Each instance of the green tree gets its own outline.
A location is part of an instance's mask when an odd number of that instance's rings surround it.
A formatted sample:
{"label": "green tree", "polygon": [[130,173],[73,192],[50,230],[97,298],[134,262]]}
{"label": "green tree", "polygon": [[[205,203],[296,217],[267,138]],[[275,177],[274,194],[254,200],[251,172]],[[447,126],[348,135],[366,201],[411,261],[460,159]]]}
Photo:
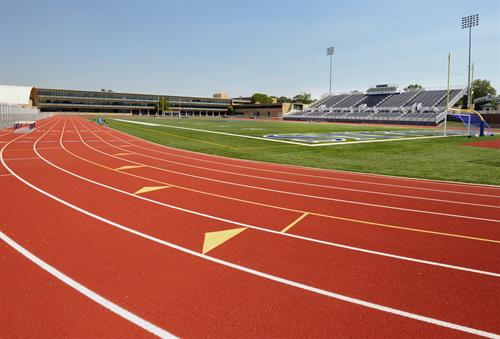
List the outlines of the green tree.
{"label": "green tree", "polygon": [[[495,88],[491,85],[490,81],[481,79],[477,79],[472,82],[472,101],[475,99],[489,95],[494,96],[496,95],[496,91]],[[467,108],[467,94],[457,102],[457,105],[459,105],[463,108]]]}
{"label": "green tree", "polygon": [[419,91],[424,90],[423,86],[419,84],[410,84],[403,90],[408,91]]}
{"label": "green tree", "polygon": [[292,99],[284,96],[280,96],[277,100],[278,103],[285,103],[292,102]]}
{"label": "green tree", "polygon": [[170,109],[170,104],[168,100],[164,97],[160,97],[157,104],[155,106],[156,110],[160,112],[167,111],[171,110]]}
{"label": "green tree", "polygon": [[294,95],[293,102],[298,103],[309,104],[313,102],[314,100],[311,95],[310,93],[303,92],[299,94],[295,96]]}
{"label": "green tree", "polygon": [[474,99],[482,97],[489,95],[494,96],[496,95],[496,91],[495,89],[488,80],[477,79],[473,81],[472,85],[472,89],[473,93],[472,98]]}
{"label": "green tree", "polygon": [[267,95],[268,94],[260,93],[256,93],[251,96],[252,103],[254,103],[267,104],[272,103],[272,98]]}

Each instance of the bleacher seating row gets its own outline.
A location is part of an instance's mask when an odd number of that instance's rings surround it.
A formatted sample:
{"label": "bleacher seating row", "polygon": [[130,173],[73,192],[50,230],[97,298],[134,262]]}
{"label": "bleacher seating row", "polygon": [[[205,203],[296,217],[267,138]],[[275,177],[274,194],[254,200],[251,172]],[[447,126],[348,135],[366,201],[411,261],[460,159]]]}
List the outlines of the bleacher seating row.
{"label": "bleacher seating row", "polygon": [[448,107],[452,107],[459,99],[465,95],[466,88],[450,90],[448,99],[448,90],[427,90],[389,93],[345,94],[339,94],[329,95],[316,101],[306,111],[294,111],[285,115],[284,120],[307,120],[349,122],[363,122],[378,123],[434,125],[438,124],[442,118],[448,102]]}

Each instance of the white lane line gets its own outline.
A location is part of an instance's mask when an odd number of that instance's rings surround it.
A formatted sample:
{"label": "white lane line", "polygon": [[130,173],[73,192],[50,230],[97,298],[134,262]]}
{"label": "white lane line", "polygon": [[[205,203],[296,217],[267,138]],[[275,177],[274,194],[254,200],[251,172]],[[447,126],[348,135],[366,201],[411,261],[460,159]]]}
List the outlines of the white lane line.
{"label": "white lane line", "polygon": [[100,305],[112,312],[134,324],[155,335],[162,338],[176,338],[174,335],[163,329],[153,324],[133,313],[123,308],[107,299],[66,275],[30,252],[1,231],[0,232],[0,238],[11,247],[35,264],[56,278],[85,296]]}
{"label": "white lane line", "polygon": [[0,174],[0,177],[10,176],[13,175],[9,173],[7,174]]}
{"label": "white lane line", "polygon": [[[240,199],[227,196],[208,193],[203,191],[195,190],[180,186],[176,187],[187,190],[206,195],[215,196],[226,199],[233,200],[250,204],[268,207],[295,212],[300,214],[305,213],[322,217],[330,217],[335,219],[348,220],[355,222],[365,223],[375,225],[381,225],[379,224],[365,221],[339,217],[325,215],[309,211],[297,210],[255,202]],[[108,149],[106,148],[118,148],[108,143],[103,139],[99,137],[101,142],[111,145],[111,146],[102,145],[92,146],[86,143],[86,142],[81,135],[78,136],[84,145],[93,150],[104,155],[120,160],[124,160],[125,159],[115,156],[119,154],[112,154],[102,151],[96,148]],[[499,242],[494,240],[481,239],[472,237],[458,235],[420,229],[419,230],[405,227],[397,226],[393,228],[403,229],[426,233],[460,237],[465,239],[488,240],[486,241]],[[159,183],[159,181],[145,177],[140,176],[130,173],[126,173],[126,174],[152,182]],[[156,168],[162,171],[162,169],[127,159],[125,160],[132,163],[139,164],[152,168]],[[80,158],[103,168],[110,169],[107,167],[96,163],[84,158]],[[68,152],[72,155],[77,157],[80,157],[72,153],[65,149]],[[76,128],[74,121],[72,121],[73,125]],[[110,133],[104,132],[113,137]],[[81,124],[84,128],[85,124]],[[394,225],[386,225],[390,227]]]}
{"label": "white lane line", "polygon": [[12,158],[5,158],[5,159],[10,161],[27,160],[39,160],[39,158],[35,157],[21,157],[15,158],[16,157]]}
{"label": "white lane line", "polygon": [[[255,164],[273,166],[282,166],[294,169],[299,169],[312,171],[329,172],[335,172],[364,177],[377,178],[387,178],[402,181],[420,181],[449,186],[468,187],[483,187],[487,188],[500,189],[500,186],[484,184],[465,183],[450,181],[419,178],[405,177],[349,171],[335,169],[331,170],[330,169],[314,168],[297,165],[281,164],[245,159],[233,159],[221,156],[180,149],[176,149],[165,145],[161,145],[109,127],[104,128],[113,132],[112,134],[103,130],[102,131],[112,136],[133,146],[153,151],[154,152],[171,156],[192,159],[191,157],[170,153],[137,145],[120,138],[114,135],[115,133],[134,138],[128,141],[135,141],[144,142],[160,148],[171,149],[193,154],[197,156],[204,156],[218,158],[225,160],[236,160],[240,162],[247,162]],[[313,175],[291,172],[284,172],[281,170],[274,170],[259,168],[245,166],[227,163],[222,163],[227,166],[277,173],[317,178],[358,183],[404,188],[427,191],[446,192],[465,195],[492,197],[499,197],[498,195],[494,195],[437,189],[384,183],[350,179]],[[210,163],[221,164],[221,161],[214,161],[200,158],[196,158],[196,160]]]}
{"label": "white lane line", "polygon": [[[262,187],[227,181],[211,178],[175,171],[169,169],[154,167],[147,165],[144,166],[152,168],[162,171],[199,179],[209,181],[230,185],[266,191],[270,192],[303,197],[321,200],[332,201],[358,205],[397,210],[401,211],[435,215],[457,218],[493,222],[500,223],[500,220],[476,217],[464,215],[453,214],[449,213],[437,212],[407,208],[377,204],[356,201],[334,198],[319,196],[273,189]],[[103,139],[96,135],[102,141],[107,144],[116,148],[121,149],[103,140]],[[128,162],[138,164],[140,163],[127,159]]]}
{"label": "white lane line", "polygon": [[[63,168],[51,162],[38,153],[35,142],[33,146],[34,151],[43,161],[57,169],[80,179],[125,195],[161,206],[173,209],[190,214],[219,221],[274,234],[298,239],[323,245],[345,249],[385,257],[427,265],[462,271],[500,278],[500,273],[491,272],[453,265],[426,260],[413,258],[377,251],[336,243],[316,239],[289,233],[281,233],[281,232],[231,220],[191,210],[168,204],[124,191],[115,187],[110,186],[79,175]],[[67,150],[62,142],[62,133],[61,135],[60,144],[63,149],[71,155],[71,151]],[[81,139],[87,147],[92,148],[88,145]]]}
{"label": "white lane line", "polygon": [[490,338],[500,338],[497,334],[465,326],[409,312],[390,307],[385,306],[359,299],[328,291],[269,274],[200,253],[160,239],[112,221],[81,208],[70,203],[43,190],[27,181],[11,170],[3,160],[3,151],[7,145],[0,150],[0,160],[5,167],[19,180],[31,188],[48,197],[64,205],[90,217],[127,232],[190,255],[228,267],[257,276],[273,281],[321,295],[351,303],[384,312],[416,320],[447,328]]}
{"label": "white lane line", "polygon": [[[133,150],[126,150],[129,152],[144,157],[164,162],[193,168],[239,176],[262,180],[280,182],[306,186],[317,187],[335,190],[351,191],[354,192],[397,197],[407,199],[411,199],[431,201],[454,204],[475,206],[482,207],[500,209],[500,206],[459,201],[415,196],[404,194],[399,194],[366,190],[334,186],[318,184],[308,183],[300,181],[296,181],[273,178],[233,172],[229,171],[221,170],[170,160],[147,155],[132,151]],[[162,168],[142,163],[127,159],[130,162],[143,165],[155,169],[162,170]],[[118,146],[113,145],[101,139],[105,143],[120,150],[124,150]],[[101,138],[93,132],[92,132],[97,138]]]}
{"label": "white lane line", "polygon": [[[226,166],[269,172],[283,174],[316,178],[333,180],[338,181],[351,182],[374,185],[393,187],[427,191],[444,192],[462,195],[482,196],[499,198],[500,196],[484,194],[464,192],[453,191],[401,185],[383,183],[379,183],[367,181],[341,178],[336,178],[312,175],[280,171],[258,168],[254,168],[246,166],[238,165],[222,162]],[[184,158],[192,160],[194,158],[182,155],[164,152],[134,144],[118,137],[108,132],[103,130],[103,132],[121,141],[123,141],[135,147],[149,150],[158,153],[176,157]],[[218,164],[220,165],[222,161],[213,161],[199,158],[195,158],[194,160],[199,161]],[[195,154],[198,156],[203,155],[216,157],[228,160],[228,158],[221,157],[214,155],[202,154],[190,151],[182,150],[183,151]],[[302,169],[312,169],[305,167],[281,164],[264,163],[270,165],[281,165],[294,168],[295,167]],[[157,146],[162,146],[168,149],[169,147],[153,143],[146,140],[135,137],[138,141],[145,142]],[[245,159],[239,159],[237,160],[255,163],[262,165],[263,163]],[[362,175],[362,173],[335,170],[335,171],[345,173]],[[400,177],[392,177],[390,178],[405,179]],[[116,130],[110,129],[114,132],[118,132]],[[234,172],[228,172],[234,174],[239,174]],[[371,176],[373,175],[366,174],[366,176]],[[426,180],[424,179],[414,179],[417,180]]]}

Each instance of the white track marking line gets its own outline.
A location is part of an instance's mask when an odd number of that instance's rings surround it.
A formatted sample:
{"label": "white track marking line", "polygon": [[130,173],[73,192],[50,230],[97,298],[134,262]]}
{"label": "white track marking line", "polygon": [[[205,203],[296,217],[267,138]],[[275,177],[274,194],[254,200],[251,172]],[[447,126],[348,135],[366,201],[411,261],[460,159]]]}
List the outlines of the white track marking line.
{"label": "white track marking line", "polygon": [[90,217],[127,232],[190,255],[247,273],[290,286],[321,295],[372,309],[443,327],[490,338],[500,338],[497,334],[465,326],[413,313],[351,297],[300,283],[294,281],[269,274],[200,253],[194,251],[154,237],[112,221],[74,205],[41,189],[27,181],[11,170],[3,160],[3,151],[7,145],[0,150],[0,160],[5,167],[19,180],[31,188],[48,197],[64,205]]}
{"label": "white track marking line", "polygon": [[[401,211],[435,215],[457,218],[492,222],[500,223],[500,220],[461,215],[423,210],[383,205],[349,200],[312,195],[286,191],[250,185],[238,183],[200,176],[176,171],[171,170],[164,168],[158,168],[154,168],[162,171],[203,180],[216,182],[236,186],[283,194],[303,197],[321,200],[340,202],[344,203],[388,209],[400,210]],[[127,159],[128,162],[139,164],[140,163]],[[96,137],[100,138],[105,143],[111,145],[98,136]],[[148,167],[153,168],[152,166],[146,165]]]}
{"label": "white track marking line", "polygon": [[[52,163],[37,152],[36,145],[36,141],[33,147],[35,152],[43,161],[57,169],[80,179],[125,195],[161,206],[177,210],[183,212],[235,225],[250,228],[257,230],[274,234],[298,239],[323,245],[345,249],[394,259],[451,269],[495,277],[500,278],[500,273],[491,272],[453,265],[426,260],[413,258],[377,251],[336,243],[316,239],[289,233],[281,233],[281,232],[231,220],[191,210],[161,202],[131,193],[84,177],[60,167]],[[71,152],[66,149],[62,141],[62,135],[61,133],[60,146],[71,155]],[[83,139],[80,140],[84,143]]]}
{"label": "white track marking line", "polygon": [[11,176],[13,175],[9,173],[7,174],[0,174],[0,177]]}
{"label": "white track marking line", "polygon": [[6,158],[4,159],[14,161],[23,160],[39,160],[39,158],[35,157],[21,157],[17,158]]}
{"label": "white track marking line", "polygon": [[[490,208],[500,209],[500,206],[457,201],[416,196],[375,191],[333,186],[318,184],[308,183],[300,181],[296,181],[265,177],[222,170],[215,169],[207,167],[199,166],[181,162],[174,161],[147,155],[132,151],[133,150],[126,150],[131,154],[135,154],[143,157],[161,161],[163,162],[185,166],[203,170],[229,174],[239,176],[263,180],[287,183],[315,187],[325,188],[335,190],[351,191],[354,192],[397,197],[401,198],[422,200],[455,204],[475,206]],[[129,161],[137,164],[141,164],[148,167],[161,170],[162,168],[127,159]],[[115,146],[101,139],[104,142],[112,147],[125,151],[118,146]],[[93,132],[98,138],[101,138]]]}
{"label": "white track marking line", "polygon": [[[302,210],[297,210],[284,207],[269,205],[247,200],[244,200],[223,195],[213,194],[208,192],[191,189],[181,186],[172,185],[178,188],[197,193],[235,201],[260,206],[267,207],[300,214],[304,214],[304,213],[321,217],[330,218],[334,219],[366,224],[368,225],[381,226],[398,229],[437,235],[455,237],[465,239],[488,241],[496,243],[500,242],[495,240],[478,238],[469,236],[432,231],[424,229],[417,229],[394,225],[382,224],[366,221],[328,215]],[[113,154],[104,152],[96,148],[112,148],[107,146],[93,146],[86,144],[81,135],[78,135],[85,146],[97,152],[112,158],[123,160]],[[121,172],[124,174],[148,181],[155,184],[169,185],[173,186],[169,183],[163,182],[157,180],[127,172]],[[106,166],[102,165],[69,152],[72,155],[100,167],[107,169],[113,169]],[[73,126],[76,126],[74,122],[72,120]]]}
{"label": "white track marking line", "polygon": [[[481,196],[498,198],[500,196],[466,192],[453,191],[401,185],[350,179],[329,177],[289,172],[259,168],[257,168],[227,163],[223,165],[240,168],[277,173],[291,175],[309,177],[339,181],[352,182],[375,185],[393,187],[412,189],[417,190],[441,192],[446,192],[463,195]],[[318,168],[310,168],[296,165],[269,163],[245,159],[229,159],[244,162],[249,162],[259,164],[271,165],[311,170],[328,171],[332,171],[360,176],[365,176],[377,178],[382,178],[386,177],[398,180],[420,181],[464,187],[471,186],[475,187],[500,188],[494,185],[486,185],[466,183],[460,183],[445,181],[438,181],[427,179],[411,178],[355,172],[336,170],[330,170]],[[169,153],[141,146],[125,140],[103,130],[106,133],[133,146],[170,156],[192,159],[192,157],[185,156],[177,154]],[[139,138],[135,136],[126,134],[118,130],[107,127],[105,127],[115,133],[118,132],[127,136],[133,136],[137,141],[147,143],[161,148],[172,149],[171,147],[154,143],[144,139]],[[194,154],[198,156],[204,156],[220,158],[227,161],[228,157],[222,157],[217,155],[201,153],[187,150],[179,150],[185,152]],[[194,159],[198,161],[221,164],[221,161],[214,161],[198,158]],[[179,151],[178,148],[173,150]]]}
{"label": "white track marking line", "polygon": [[36,265],[67,285],[103,307],[130,322],[155,335],[162,338],[176,338],[174,335],[163,329],[153,324],[133,313],[123,308],[107,299],[66,275],[30,252],[1,231],[0,232],[0,238],[7,244],[32,262]]}

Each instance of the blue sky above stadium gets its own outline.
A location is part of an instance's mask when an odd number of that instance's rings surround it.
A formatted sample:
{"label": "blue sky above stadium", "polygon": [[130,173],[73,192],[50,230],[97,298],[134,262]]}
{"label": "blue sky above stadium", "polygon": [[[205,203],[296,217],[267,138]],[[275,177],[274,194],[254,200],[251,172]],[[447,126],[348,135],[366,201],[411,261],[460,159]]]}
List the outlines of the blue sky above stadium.
{"label": "blue sky above stadium", "polygon": [[333,92],[364,90],[376,84],[395,83],[403,87],[410,83],[419,83],[429,88],[446,86],[447,53],[452,52],[452,85],[464,85],[467,81],[467,32],[459,27],[461,16],[478,13],[481,23],[473,31],[473,57],[476,78],[489,79],[499,91],[500,83],[500,6],[498,1],[457,1],[431,0],[416,1],[193,1],[19,1],[2,0],[0,6],[0,83],[95,90],[103,88],[121,91],[210,96],[213,92],[226,91],[232,96],[247,95],[255,92],[291,96],[302,91],[310,92],[316,97],[328,91],[329,65],[325,50],[329,46],[335,46],[333,65]]}

